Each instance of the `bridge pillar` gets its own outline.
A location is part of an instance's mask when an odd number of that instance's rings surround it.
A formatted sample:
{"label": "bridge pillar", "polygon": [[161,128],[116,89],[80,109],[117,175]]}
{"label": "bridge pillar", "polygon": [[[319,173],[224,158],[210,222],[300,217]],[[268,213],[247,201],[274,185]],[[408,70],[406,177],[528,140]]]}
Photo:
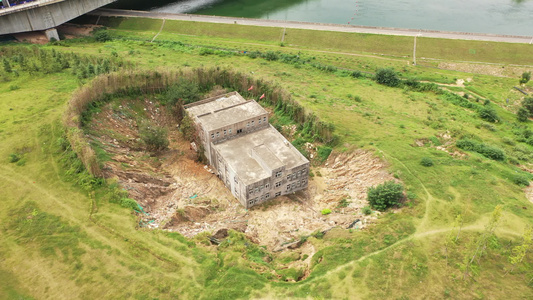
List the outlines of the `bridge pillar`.
{"label": "bridge pillar", "polygon": [[56,41],[57,41],[61,40],[60,39],[57,31],[56,28],[53,28],[49,29],[44,31],[44,32],[48,40],[51,41],[53,37]]}
{"label": "bridge pillar", "polygon": [[9,0],[2,0],[2,5],[5,7],[10,7],[10,5]]}

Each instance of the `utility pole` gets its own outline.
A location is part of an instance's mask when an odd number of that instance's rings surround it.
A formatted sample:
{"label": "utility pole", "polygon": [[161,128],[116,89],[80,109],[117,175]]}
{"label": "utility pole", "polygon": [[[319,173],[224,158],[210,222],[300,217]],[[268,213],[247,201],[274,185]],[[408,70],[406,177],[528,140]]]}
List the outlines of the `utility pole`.
{"label": "utility pole", "polygon": [[415,36],[414,39],[413,57],[413,65],[416,65],[416,44],[417,36]]}
{"label": "utility pole", "polygon": [[415,36],[414,37],[413,57],[413,65],[416,65],[416,49],[417,41],[417,37],[421,35],[421,34],[420,30],[419,33]]}

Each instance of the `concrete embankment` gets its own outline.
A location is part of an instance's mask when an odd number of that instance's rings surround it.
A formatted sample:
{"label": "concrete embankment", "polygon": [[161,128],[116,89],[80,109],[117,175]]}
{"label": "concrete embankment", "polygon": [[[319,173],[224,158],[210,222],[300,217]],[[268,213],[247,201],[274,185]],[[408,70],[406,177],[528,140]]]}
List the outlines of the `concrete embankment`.
{"label": "concrete embankment", "polygon": [[301,22],[257,19],[230,17],[182,14],[161,13],[142,11],[121,10],[111,9],[99,9],[87,14],[108,17],[134,17],[175,20],[215,23],[228,24],[235,24],[255,26],[318,30],[325,31],[347,32],[407,36],[415,36],[436,38],[453,39],[487,41],[497,42],[520,43],[533,44],[533,36],[527,36],[502,35],[490,34],[424,30],[378,27],[347,25]]}

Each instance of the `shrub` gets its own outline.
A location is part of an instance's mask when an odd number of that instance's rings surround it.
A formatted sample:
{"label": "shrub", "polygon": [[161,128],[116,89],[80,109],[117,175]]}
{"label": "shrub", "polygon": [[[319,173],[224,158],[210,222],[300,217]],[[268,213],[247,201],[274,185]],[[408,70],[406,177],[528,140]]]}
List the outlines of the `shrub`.
{"label": "shrub", "polygon": [[336,207],[343,208],[348,207],[350,203],[346,198],[344,198],[340,200],[338,206]]}
{"label": "shrub", "polygon": [[200,96],[199,95],[199,91],[198,86],[194,82],[188,81],[184,79],[180,79],[180,80],[169,88],[165,94],[162,102],[166,104],[174,105],[178,103],[181,104],[188,104],[199,100]]}
{"label": "shrub", "polygon": [[526,97],[522,102],[522,107],[526,109],[529,113],[529,115],[532,115],[533,113],[533,97]]}
{"label": "shrub", "polygon": [[476,147],[478,143],[472,140],[468,139],[461,139],[456,142],[456,146],[461,149],[463,150],[470,151],[475,151]]}
{"label": "shrub", "polygon": [[520,186],[529,186],[529,178],[527,176],[521,175],[515,175],[512,179],[514,183]]}
{"label": "shrub", "polygon": [[110,34],[107,30],[97,30],[93,35],[96,41],[101,42],[106,42],[112,40],[112,38]]}
{"label": "shrub", "polygon": [[502,161],[506,158],[505,157],[504,151],[496,147],[483,144],[479,144],[476,148],[475,152],[476,151],[484,156],[494,160]]}
{"label": "shrub", "polygon": [[133,199],[129,198],[124,198],[120,200],[120,205],[125,208],[129,208],[133,210],[139,210],[137,202]]}
{"label": "shrub", "polygon": [[167,130],[164,128],[153,125],[153,124],[146,123],[140,125],[139,134],[141,139],[147,147],[148,150],[152,151],[156,151],[165,149],[168,147],[169,143],[167,136]]}
{"label": "shrub", "polygon": [[379,185],[375,187],[370,187],[367,192],[368,200],[372,208],[379,210],[384,210],[390,207],[399,205],[404,196],[403,195],[403,186],[391,180]]}
{"label": "shrub", "polygon": [[360,71],[357,70],[353,71],[350,75],[352,76],[350,77],[357,78],[362,77],[363,75]]}
{"label": "shrub", "polygon": [[495,123],[500,121],[500,118],[495,110],[491,107],[482,107],[479,111],[478,113],[480,117],[481,118],[489,122]]}
{"label": "shrub", "polygon": [[362,212],[364,215],[368,215],[372,214],[372,210],[370,206],[366,206],[362,208]]}
{"label": "shrub", "polygon": [[272,51],[268,51],[264,54],[264,58],[269,61],[275,61],[279,59],[279,57],[278,53]]}
{"label": "shrub", "polygon": [[199,55],[203,56],[210,55],[214,54],[214,51],[212,49],[203,47],[204,48],[200,48],[199,53]]}
{"label": "shrub", "polygon": [[14,163],[20,161],[21,157],[22,159],[21,155],[20,155],[16,153],[11,153],[9,156],[9,161],[10,163]]}
{"label": "shrub", "polygon": [[421,165],[427,167],[433,166],[434,164],[431,158],[427,157],[423,157],[420,162]]}
{"label": "shrub", "polygon": [[517,112],[517,120],[520,122],[527,122],[528,118],[529,120],[530,113],[526,108],[522,107],[520,107]]}
{"label": "shrub", "polygon": [[329,209],[323,209],[321,212],[322,215],[327,215],[331,213],[331,210]]}
{"label": "shrub", "polygon": [[521,77],[520,81],[519,82],[520,84],[524,84],[530,81],[531,77],[531,72],[524,72]]}
{"label": "shrub", "polygon": [[389,68],[381,68],[377,70],[375,77],[376,82],[387,86],[394,87],[398,86],[400,84],[400,80],[397,74],[393,69]]}
{"label": "shrub", "polygon": [[332,151],[332,149],[331,147],[323,146],[319,146],[318,149],[317,153],[319,160],[323,162],[323,161],[327,160]]}

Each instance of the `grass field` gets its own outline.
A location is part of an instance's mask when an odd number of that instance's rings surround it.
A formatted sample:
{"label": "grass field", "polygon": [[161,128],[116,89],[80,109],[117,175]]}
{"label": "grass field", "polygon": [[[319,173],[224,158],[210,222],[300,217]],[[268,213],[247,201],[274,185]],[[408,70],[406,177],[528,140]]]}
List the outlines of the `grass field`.
{"label": "grass field", "polygon": [[[175,299],[293,298],[436,299],[525,299],[533,297],[533,258],[529,252],[514,269],[509,261],[513,247],[519,244],[525,228],[533,224],[533,204],[526,199],[523,188],[513,182],[517,174],[531,180],[531,175],[512,164],[511,158],[531,170],[533,147],[521,139],[524,130],[533,128],[531,121],[519,124],[513,114],[523,95],[512,89],[518,82],[518,78],[497,77],[408,65],[412,38],[353,35],[353,39],[317,32],[287,31],[286,47],[279,46],[280,30],[243,27],[169,21],[155,43],[149,43],[162,25],[154,20],[109,20],[113,36],[121,38],[103,43],[83,39],[39,47],[46,50],[104,58],[117,57],[131,63],[134,69],[216,67],[234,69],[283,86],[294,99],[326,121],[333,123],[341,140],[335,151],[349,151],[355,148],[368,149],[388,162],[392,173],[404,183],[411,199],[404,207],[394,213],[383,213],[377,224],[365,231],[336,229],[321,237],[308,238],[316,248],[310,277],[297,283],[284,282],[272,274],[291,273],[278,265],[285,258],[252,245],[241,235],[236,234],[219,247],[209,246],[167,232],[136,229],[137,218],[131,212],[109,201],[108,187],[86,188],[71,171],[76,160],[64,146],[62,114],[73,91],[91,79],[77,78],[72,67],[46,74],[41,71],[3,74],[0,90],[0,184],[3,208],[0,212],[0,299],[92,299],[96,298]],[[353,78],[341,70],[325,71],[311,65],[269,60],[236,54],[240,51],[278,51],[282,54],[297,54],[313,63],[372,73],[379,67],[394,67],[404,79],[413,77],[441,84],[453,83],[458,79],[473,79],[465,87],[455,86],[453,91],[479,94],[479,103],[473,98],[466,101],[475,106],[465,107],[446,95],[384,86],[367,77]],[[533,65],[527,54],[532,45],[524,45],[419,39],[421,55],[451,61],[477,61],[506,64]],[[470,270],[471,277],[463,280],[464,262],[484,232],[497,205],[502,205],[502,218],[484,252]],[[503,161],[492,160],[480,154],[455,148],[452,143],[465,137],[502,149],[507,156]],[[474,107],[481,106],[487,98],[501,119],[500,123],[490,123],[480,119]],[[435,146],[447,143],[466,156],[451,156]],[[426,167],[419,164],[422,157],[432,158],[434,166]],[[462,216],[464,225],[453,224],[458,214]],[[212,54],[200,55],[205,48],[213,49]],[[3,45],[7,47],[32,47],[27,45]],[[14,153],[20,160],[11,163]]]}

